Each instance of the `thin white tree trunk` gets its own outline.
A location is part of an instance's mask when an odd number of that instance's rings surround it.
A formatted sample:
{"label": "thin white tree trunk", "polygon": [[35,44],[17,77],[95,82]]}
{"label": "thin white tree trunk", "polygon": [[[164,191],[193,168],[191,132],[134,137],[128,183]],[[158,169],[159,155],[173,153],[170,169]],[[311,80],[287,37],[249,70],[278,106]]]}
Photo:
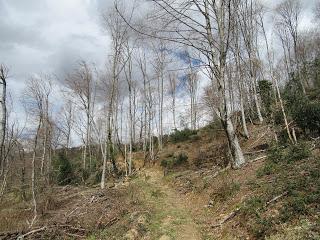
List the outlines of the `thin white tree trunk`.
{"label": "thin white tree trunk", "polygon": [[2,176],[4,169],[5,162],[4,155],[5,140],[6,132],[7,108],[6,110],[6,80],[8,72],[8,70],[5,66],[1,65],[0,66],[0,88],[1,86],[0,93],[0,142],[0,176]]}
{"label": "thin white tree trunk", "polygon": [[35,136],[33,150],[32,159],[32,163],[31,182],[31,189],[32,195],[33,209],[33,213],[34,215],[32,221],[30,222],[30,226],[31,228],[33,224],[37,217],[37,210],[36,191],[35,174],[36,162],[35,164],[36,158],[36,154],[38,142],[38,139],[42,122],[41,116],[40,115],[36,134]]}
{"label": "thin white tree trunk", "polygon": [[257,91],[257,82],[255,77],[252,77],[251,80],[253,88],[253,95],[256,108],[256,110],[258,117],[259,123],[262,124],[263,122],[263,117],[262,117],[260,104]]}
{"label": "thin white tree trunk", "polygon": [[[240,93],[240,101],[241,117],[243,130],[245,138],[249,139],[249,132],[247,126],[245,113],[243,99],[242,93]],[[242,91],[240,88],[240,92]]]}
{"label": "thin white tree trunk", "polygon": [[104,189],[105,187],[106,170],[107,158],[107,151],[106,142],[104,145],[101,140],[100,146],[103,159],[103,163],[101,179],[101,189]]}

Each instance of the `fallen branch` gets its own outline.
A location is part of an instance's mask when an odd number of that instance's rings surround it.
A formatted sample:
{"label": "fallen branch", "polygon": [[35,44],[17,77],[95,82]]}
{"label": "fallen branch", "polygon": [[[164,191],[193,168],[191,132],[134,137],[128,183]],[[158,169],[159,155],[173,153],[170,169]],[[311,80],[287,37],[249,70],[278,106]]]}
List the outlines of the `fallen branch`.
{"label": "fallen branch", "polygon": [[266,149],[262,149],[264,150],[260,150],[251,152],[245,152],[244,155],[251,155],[261,153],[266,152]]}
{"label": "fallen branch", "polygon": [[112,219],[107,223],[106,222],[106,226],[108,226],[108,227],[113,225],[114,224],[118,221],[119,221],[119,218],[116,217]]}
{"label": "fallen branch", "polygon": [[238,208],[229,214],[222,220],[217,224],[210,226],[213,228],[219,227],[223,225],[226,222],[230,220],[235,217],[240,210],[241,209],[240,207]]}
{"label": "fallen branch", "polygon": [[265,156],[262,156],[252,160],[249,162],[254,162],[267,158],[266,154]]}
{"label": "fallen branch", "polygon": [[118,220],[119,222],[119,218],[117,217],[115,217],[110,220],[106,223],[104,223],[103,224],[102,219],[104,215],[103,213],[99,219],[96,224],[96,228],[99,228],[97,229],[104,227],[109,227],[116,223]]}
{"label": "fallen branch", "polygon": [[51,227],[69,228],[71,230],[86,232],[87,230],[83,228],[81,228],[75,227],[71,225],[62,224],[60,225],[54,225]]}
{"label": "fallen branch", "polygon": [[266,207],[279,199],[287,195],[288,193],[288,191],[285,191],[285,192],[275,197],[266,203],[265,206]]}
{"label": "fallen branch", "polygon": [[250,148],[253,146],[263,138],[268,132],[270,130],[269,127],[268,127],[266,131],[261,134],[252,144],[251,142]]}
{"label": "fallen branch", "polygon": [[85,238],[86,236],[76,234],[65,232],[64,233],[69,236],[77,239],[81,238]]}
{"label": "fallen branch", "polygon": [[[59,224],[55,224],[48,226],[44,226],[40,228],[34,229],[24,234],[20,232],[18,232],[0,233],[0,239],[13,239],[22,240],[31,235],[36,234],[43,231],[50,230],[58,230],[62,233],[73,237],[80,238],[84,238],[87,232],[88,232],[86,229],[72,226],[73,225]],[[77,232],[78,234],[75,233]]]}
{"label": "fallen branch", "polygon": [[22,235],[18,236],[17,240],[22,240],[27,236],[40,232],[46,230],[47,227],[45,225],[44,227],[37,229],[35,229],[26,233]]}
{"label": "fallen branch", "polygon": [[[241,207],[239,207],[229,214],[223,219],[218,223],[211,226],[213,228],[220,227],[225,223],[233,218],[238,214],[241,209]],[[273,203],[274,202],[275,202],[279,199],[287,195],[288,193],[287,191],[275,197],[266,203],[265,206],[266,207]],[[260,210],[259,208],[258,210]]]}
{"label": "fallen branch", "polygon": [[204,178],[208,179],[211,179],[216,177],[221,173],[225,172],[230,169],[231,169],[231,166],[230,165],[228,166],[227,167],[220,170],[216,172],[212,175],[211,176],[207,176]]}

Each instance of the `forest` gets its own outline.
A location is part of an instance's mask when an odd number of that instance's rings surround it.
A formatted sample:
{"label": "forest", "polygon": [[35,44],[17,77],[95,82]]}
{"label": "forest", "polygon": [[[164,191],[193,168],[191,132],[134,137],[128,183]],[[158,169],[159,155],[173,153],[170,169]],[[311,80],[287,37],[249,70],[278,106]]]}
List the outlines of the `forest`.
{"label": "forest", "polygon": [[[24,77],[23,88],[18,95],[11,92],[16,69],[1,56],[0,65],[0,239],[116,239],[145,240],[255,239],[320,239],[320,2],[296,0],[271,1],[255,0],[106,0],[108,7],[98,10],[99,28],[108,38],[103,64],[97,64],[84,56],[71,63],[73,67],[62,74],[48,71],[32,73]],[[0,48],[7,46],[0,38]]]}

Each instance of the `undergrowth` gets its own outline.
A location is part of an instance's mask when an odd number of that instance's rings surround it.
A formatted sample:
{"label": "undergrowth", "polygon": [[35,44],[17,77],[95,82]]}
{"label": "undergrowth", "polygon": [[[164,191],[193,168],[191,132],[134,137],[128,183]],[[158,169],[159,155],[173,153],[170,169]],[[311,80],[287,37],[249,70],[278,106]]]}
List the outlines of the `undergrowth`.
{"label": "undergrowth", "polygon": [[191,130],[187,128],[186,129],[180,130],[175,129],[175,130],[172,134],[171,133],[169,138],[171,142],[176,143],[182,142],[190,140],[195,141],[199,139],[197,136],[197,130]]}
{"label": "undergrowth", "polygon": [[[284,224],[287,225],[297,224],[296,221],[311,220],[316,224],[320,224],[319,219],[315,218],[319,212],[320,206],[320,159],[311,155],[310,148],[306,143],[301,143],[296,145],[282,146],[274,145],[268,152],[268,157],[264,165],[257,172],[257,176],[259,180],[259,185],[254,185],[256,194],[245,202],[241,208],[240,215],[242,225],[250,234],[255,239],[264,239],[282,231],[278,229]],[[282,196],[278,201],[268,202],[278,196]],[[320,227],[315,233],[319,238]],[[298,238],[301,239],[320,239],[318,238]]]}
{"label": "undergrowth", "polygon": [[172,169],[173,168],[181,165],[187,163],[188,159],[188,155],[185,153],[180,153],[176,155],[168,155],[168,158],[162,160],[160,164],[163,167],[168,169]]}

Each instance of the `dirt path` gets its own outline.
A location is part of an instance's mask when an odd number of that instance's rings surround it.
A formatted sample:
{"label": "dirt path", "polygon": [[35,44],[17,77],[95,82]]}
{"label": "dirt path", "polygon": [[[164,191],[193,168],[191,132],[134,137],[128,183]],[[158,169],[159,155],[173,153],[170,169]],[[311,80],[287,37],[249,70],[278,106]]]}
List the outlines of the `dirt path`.
{"label": "dirt path", "polygon": [[162,171],[155,169],[149,169],[144,171],[146,181],[149,186],[141,190],[145,192],[145,195],[151,194],[153,197],[147,200],[150,205],[154,208],[156,212],[154,216],[150,217],[151,225],[155,225],[155,230],[163,233],[159,240],[167,240],[171,239],[180,240],[198,240],[202,239],[199,229],[199,226],[195,223],[185,201],[184,196],[178,193],[168,185],[164,180]]}

